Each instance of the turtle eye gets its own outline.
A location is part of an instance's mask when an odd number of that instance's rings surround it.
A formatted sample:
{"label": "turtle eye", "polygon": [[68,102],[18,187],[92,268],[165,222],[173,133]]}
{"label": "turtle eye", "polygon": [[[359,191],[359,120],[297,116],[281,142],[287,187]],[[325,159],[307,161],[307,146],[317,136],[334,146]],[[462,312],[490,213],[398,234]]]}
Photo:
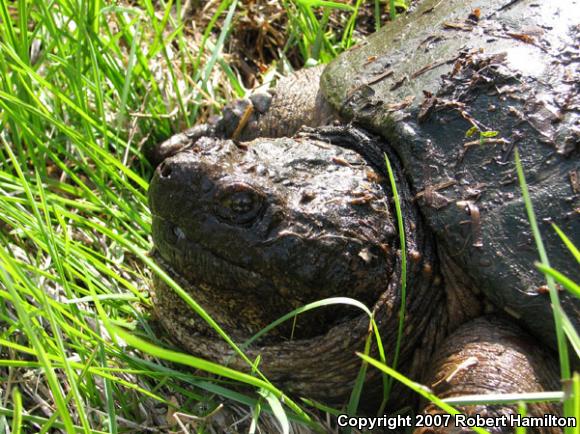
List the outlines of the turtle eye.
{"label": "turtle eye", "polygon": [[248,184],[239,182],[228,185],[219,191],[216,199],[216,213],[219,218],[228,222],[238,224],[246,224],[252,221],[258,217],[263,207],[263,195]]}

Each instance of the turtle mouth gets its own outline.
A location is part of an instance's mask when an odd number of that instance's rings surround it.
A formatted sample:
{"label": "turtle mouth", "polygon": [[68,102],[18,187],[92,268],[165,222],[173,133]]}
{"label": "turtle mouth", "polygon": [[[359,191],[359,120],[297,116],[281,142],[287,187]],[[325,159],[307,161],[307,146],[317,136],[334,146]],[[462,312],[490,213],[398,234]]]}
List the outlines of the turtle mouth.
{"label": "turtle mouth", "polygon": [[[154,260],[191,295],[194,300],[233,338],[239,341],[248,339],[273,322],[281,317],[313,300],[305,300],[299,295],[300,289],[277,285],[275,280],[263,272],[254,271],[225,258],[203,244],[188,238],[184,230],[167,220],[156,216],[154,220],[154,234],[155,248],[152,253]],[[353,309],[345,314],[341,309],[316,309],[300,316],[297,321],[287,321],[268,332],[260,341],[261,344],[273,344],[289,340],[308,339],[327,332],[337,323],[338,318],[345,319],[354,315]],[[156,285],[156,296],[161,305],[168,307],[172,305],[185,312],[182,316],[192,334],[218,338],[217,333],[203,319],[193,320],[195,315],[180,297],[171,289],[157,278]]]}
{"label": "turtle mouth", "polygon": [[[228,334],[232,338],[238,341],[247,340],[266,325],[256,321],[256,316],[251,306],[244,303],[244,296],[240,297],[236,291],[227,291],[219,289],[207,284],[190,280],[189,273],[184,273],[181,268],[175,268],[157,246],[150,254],[158,265],[194,299]],[[181,323],[180,327],[187,328],[189,334],[214,339],[219,339],[217,332],[204,320],[195,313],[179,295],[158,276],[154,276],[156,303],[163,318],[169,312],[173,312],[169,316]],[[280,333],[273,332],[267,336],[268,343],[280,341]],[[222,262],[225,267],[229,266],[227,261]],[[199,261],[206,261],[205,257]],[[194,242],[189,245],[196,245]]]}
{"label": "turtle mouth", "polygon": [[267,283],[272,280],[259,272],[253,271],[225,258],[203,243],[189,238],[181,227],[161,217],[155,216],[158,236],[153,238],[160,256],[164,259],[166,264],[172,264],[171,268],[192,285],[204,285],[219,291],[273,291],[272,285]]}

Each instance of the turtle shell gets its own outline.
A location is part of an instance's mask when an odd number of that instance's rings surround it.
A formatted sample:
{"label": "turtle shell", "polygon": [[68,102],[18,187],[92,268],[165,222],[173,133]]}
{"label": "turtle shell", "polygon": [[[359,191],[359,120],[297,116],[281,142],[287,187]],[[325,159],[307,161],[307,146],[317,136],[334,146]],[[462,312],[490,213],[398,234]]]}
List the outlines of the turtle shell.
{"label": "turtle shell", "polygon": [[[554,329],[550,299],[543,289],[545,278],[534,265],[539,257],[525,209],[514,162],[515,148],[519,151],[541,233],[552,266],[576,281],[580,280],[580,268],[551,225],[556,223],[576,246],[580,246],[580,117],[580,8],[577,1],[541,2],[530,0],[441,1],[425,0],[409,17],[400,18],[330,64],[323,73],[321,86],[329,102],[344,117],[382,135],[399,155],[425,219],[435,232],[440,246],[457,262],[495,306],[510,313],[537,335],[552,343]],[[580,303],[566,292],[560,292],[564,306],[575,326],[580,326]]]}

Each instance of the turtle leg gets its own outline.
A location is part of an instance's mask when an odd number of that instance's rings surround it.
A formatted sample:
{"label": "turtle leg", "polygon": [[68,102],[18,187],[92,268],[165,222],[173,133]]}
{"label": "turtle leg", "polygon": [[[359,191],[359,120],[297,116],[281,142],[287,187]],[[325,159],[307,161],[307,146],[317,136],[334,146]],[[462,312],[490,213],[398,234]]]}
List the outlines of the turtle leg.
{"label": "turtle leg", "polygon": [[335,111],[326,101],[319,87],[320,76],[323,70],[323,65],[312,68],[306,68],[280,80],[275,87],[264,92],[254,92],[247,98],[233,102],[227,106],[215,124],[216,132],[221,137],[244,141],[252,140],[259,137],[291,137],[303,126],[315,127],[328,124],[338,117]]}
{"label": "turtle leg", "polygon": [[[446,339],[434,356],[426,383],[439,398],[446,398],[477,394],[492,394],[519,393],[555,390],[560,389],[557,364],[551,355],[537,345],[533,338],[508,319],[497,315],[487,315],[471,321],[460,327]],[[517,415],[517,408],[513,405],[474,405],[457,407],[464,415],[500,418],[505,415],[507,420],[512,415]],[[438,433],[458,433],[471,431],[455,418],[450,418],[448,426],[425,426],[416,428],[415,434]],[[552,403],[536,403],[528,406],[527,412],[529,416],[557,415],[561,413],[560,406]],[[497,426],[484,429],[496,433],[512,432],[516,429],[511,426]],[[422,414],[445,413],[433,404],[428,404]],[[560,428],[536,428],[527,432],[548,433],[561,432]]]}
{"label": "turtle leg", "polygon": [[336,111],[327,103],[319,87],[319,80],[324,66],[306,68],[280,80],[275,88],[265,91],[252,93],[249,97],[237,100],[227,105],[219,116],[208,123],[195,126],[163,142],[154,148],[149,158],[154,165],[175,154],[201,137],[208,136],[244,141],[248,141],[260,137],[291,137],[303,126],[313,127],[326,125],[338,118]]}

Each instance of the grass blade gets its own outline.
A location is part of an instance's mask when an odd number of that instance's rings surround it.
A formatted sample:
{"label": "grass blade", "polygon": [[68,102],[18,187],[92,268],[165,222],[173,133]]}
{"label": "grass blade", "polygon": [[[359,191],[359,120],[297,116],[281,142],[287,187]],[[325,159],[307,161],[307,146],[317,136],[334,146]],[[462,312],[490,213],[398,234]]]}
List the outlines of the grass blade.
{"label": "grass blade", "polygon": [[[554,319],[560,365],[561,377],[565,380],[569,379],[571,374],[570,371],[568,351],[562,325],[562,318],[560,312],[562,311],[560,302],[553,278],[548,275],[547,281],[550,297],[554,312]],[[540,258],[541,264],[545,267],[550,267],[549,261],[547,255],[541,236],[532,204],[519,155],[517,147],[515,150],[515,164],[522,194],[528,218]]]}
{"label": "grass blade", "polygon": [[546,275],[552,277],[556,281],[566,288],[571,294],[580,299],[580,286],[564,275],[558,271],[551,267],[544,265],[540,263],[536,263],[536,267]]}
{"label": "grass blade", "polygon": [[[393,195],[393,201],[395,206],[401,253],[401,305],[399,311],[399,319],[395,351],[392,362],[392,368],[397,369],[403,335],[403,331],[406,311],[407,285],[407,268],[406,245],[406,234],[403,219],[400,200],[394,175],[390,162],[386,154],[384,154],[385,162]],[[385,399],[389,396],[390,388],[390,383],[386,385],[385,395]]]}
{"label": "grass blade", "polygon": [[[388,366],[370,357],[360,353],[356,354],[367,362],[403,384],[440,408],[448,413],[453,415],[460,414],[460,412],[445,401],[440,399],[431,392],[427,387],[415,382]],[[478,427],[474,427],[471,429],[480,434],[489,434],[488,431]]]}
{"label": "grass blade", "polygon": [[299,414],[303,414],[306,421],[311,422],[310,418],[301,410],[299,406],[286,396],[278,389],[270,384],[270,383],[255,377],[209,361],[190,355],[162,348],[145,341],[131,334],[120,328],[112,326],[112,328],[118,336],[130,345],[144,352],[155,356],[159,358],[184,365],[210,373],[234,380],[266,391],[273,394],[278,400],[282,400],[292,410]]}
{"label": "grass blade", "polygon": [[580,251],[572,242],[561,230],[557,225],[553,224],[552,226],[557,233],[560,237],[566,246],[573,255],[578,263],[580,263]]}
{"label": "grass blade", "polygon": [[13,389],[12,397],[13,407],[14,409],[12,425],[12,433],[16,434],[20,434],[22,431],[22,418],[23,412],[22,401],[22,397],[18,388],[17,387]]}
{"label": "grass blade", "polygon": [[280,400],[273,394],[269,391],[264,389],[260,389],[259,394],[264,397],[270,406],[274,415],[280,424],[282,434],[289,434],[290,430],[289,422]]}
{"label": "grass blade", "polygon": [[521,402],[529,403],[540,402],[562,402],[564,398],[564,392],[560,391],[554,392],[519,393],[485,394],[468,395],[457,397],[443,399],[443,401],[449,404],[457,406],[478,405],[496,405],[517,404]]}

